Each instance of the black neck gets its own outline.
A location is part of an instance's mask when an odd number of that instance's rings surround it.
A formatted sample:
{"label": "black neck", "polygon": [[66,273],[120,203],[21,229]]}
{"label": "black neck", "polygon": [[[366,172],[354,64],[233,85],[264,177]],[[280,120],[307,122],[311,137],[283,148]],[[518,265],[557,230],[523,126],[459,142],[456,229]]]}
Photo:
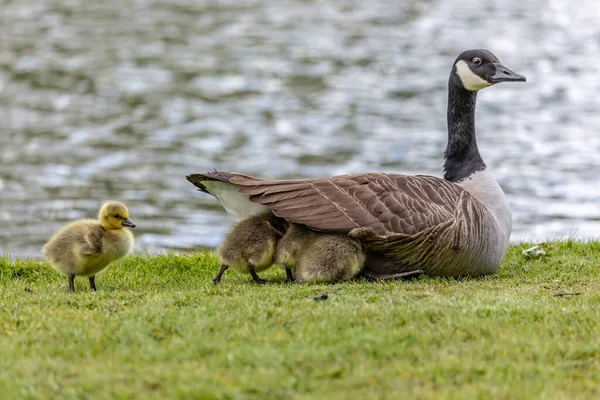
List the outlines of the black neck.
{"label": "black neck", "polygon": [[447,113],[448,135],[448,142],[447,147],[444,153],[445,160],[444,169],[444,178],[451,182],[459,181],[471,175],[473,172],[485,169],[486,167],[479,153],[476,140],[475,129],[475,119],[476,91],[469,91],[459,86],[451,79],[449,85],[448,109]]}

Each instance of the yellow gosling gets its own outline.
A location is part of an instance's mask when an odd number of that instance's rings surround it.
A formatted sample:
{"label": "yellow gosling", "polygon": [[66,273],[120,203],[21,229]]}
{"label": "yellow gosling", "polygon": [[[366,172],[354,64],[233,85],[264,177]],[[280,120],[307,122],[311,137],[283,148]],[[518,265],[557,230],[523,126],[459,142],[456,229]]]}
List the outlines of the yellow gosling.
{"label": "yellow gosling", "polygon": [[74,276],[85,276],[89,277],[90,288],[96,292],[95,275],[105,269],[110,263],[123,257],[132,251],[134,243],[134,235],[124,227],[135,228],[135,224],[130,220],[128,210],[121,202],[110,202],[103,205],[99,212],[98,220],[90,219],[84,219],[68,223],[55,233],[49,241],[42,249],[43,256],[51,266],[60,273],[67,275],[69,284],[69,290],[74,293]]}

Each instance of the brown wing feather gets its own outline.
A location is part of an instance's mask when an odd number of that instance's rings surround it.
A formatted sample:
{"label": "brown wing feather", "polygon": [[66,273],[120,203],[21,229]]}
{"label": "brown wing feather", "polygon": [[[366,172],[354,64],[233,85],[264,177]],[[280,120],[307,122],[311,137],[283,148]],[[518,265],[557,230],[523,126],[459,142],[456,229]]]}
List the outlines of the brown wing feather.
{"label": "brown wing feather", "polygon": [[461,195],[470,195],[457,185],[435,177],[419,175],[407,175],[376,173],[345,175],[328,178],[305,180],[264,180],[232,172],[226,181],[239,186],[239,191],[249,196],[250,200],[270,207],[276,215],[294,223],[304,224],[316,230],[346,232],[356,228],[370,228],[379,235],[398,234],[412,235],[453,219]]}

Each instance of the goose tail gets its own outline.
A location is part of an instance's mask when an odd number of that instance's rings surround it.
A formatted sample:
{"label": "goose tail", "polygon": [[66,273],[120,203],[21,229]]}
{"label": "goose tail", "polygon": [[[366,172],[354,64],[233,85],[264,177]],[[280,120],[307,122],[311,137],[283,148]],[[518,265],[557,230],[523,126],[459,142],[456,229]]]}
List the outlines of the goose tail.
{"label": "goose tail", "polygon": [[192,174],[186,176],[186,179],[195,186],[197,187],[199,191],[210,194],[214,196],[209,190],[205,184],[207,182],[221,182],[228,183],[234,174],[227,172],[218,171],[216,170],[204,173]]}
{"label": "goose tail", "polygon": [[212,195],[218,200],[228,213],[237,220],[240,221],[254,215],[265,213],[270,211],[269,207],[261,204],[252,202],[248,195],[239,192],[239,186],[229,181],[238,174],[214,170],[206,173],[191,174],[186,176],[187,180],[197,187],[199,191]]}

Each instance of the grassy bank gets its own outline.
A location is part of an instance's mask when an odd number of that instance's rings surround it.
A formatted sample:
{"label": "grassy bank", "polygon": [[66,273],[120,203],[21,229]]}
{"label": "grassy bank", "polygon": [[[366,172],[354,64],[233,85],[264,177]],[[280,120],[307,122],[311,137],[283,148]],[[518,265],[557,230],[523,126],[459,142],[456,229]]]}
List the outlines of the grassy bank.
{"label": "grassy bank", "polygon": [[[371,283],[359,281],[333,285],[291,285],[284,282],[284,273],[273,269],[262,276],[273,282],[261,287],[248,282],[248,277],[227,271],[219,288],[210,282],[219,267],[211,252],[180,255],[133,256],[111,267],[97,278],[98,293],[90,293],[85,277],[76,279],[76,295],[67,293],[67,281],[40,261],[0,261],[0,392],[3,398],[158,398],[307,398],[343,399],[348,398],[597,398],[600,394],[600,256],[600,242],[567,242],[543,244],[546,256],[528,258],[521,254],[527,245],[512,246],[498,274],[482,279],[461,280],[421,278],[413,282]],[[327,293],[329,299],[316,302],[312,297]]]}

